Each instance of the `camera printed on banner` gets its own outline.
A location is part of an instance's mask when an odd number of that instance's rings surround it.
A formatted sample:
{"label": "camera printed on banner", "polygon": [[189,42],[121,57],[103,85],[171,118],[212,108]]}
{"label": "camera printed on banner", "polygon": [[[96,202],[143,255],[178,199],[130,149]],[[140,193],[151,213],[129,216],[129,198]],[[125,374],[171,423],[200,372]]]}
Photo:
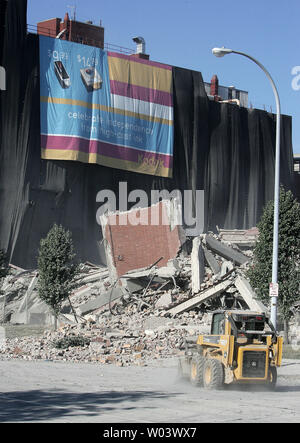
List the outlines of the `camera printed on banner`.
{"label": "camera printed on banner", "polygon": [[6,348],[6,334],[5,329],[4,327],[0,327],[0,352],[5,350]]}

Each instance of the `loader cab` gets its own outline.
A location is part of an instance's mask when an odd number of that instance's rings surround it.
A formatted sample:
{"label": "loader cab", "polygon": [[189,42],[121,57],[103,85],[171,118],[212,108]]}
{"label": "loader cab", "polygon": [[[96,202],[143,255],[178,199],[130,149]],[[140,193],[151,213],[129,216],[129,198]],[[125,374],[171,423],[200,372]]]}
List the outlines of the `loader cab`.
{"label": "loader cab", "polygon": [[241,335],[250,337],[247,338],[260,338],[264,334],[274,335],[274,329],[264,314],[248,311],[238,311],[240,310],[226,311],[220,310],[214,312],[212,316],[211,327],[211,335],[234,335],[237,337]]}
{"label": "loader cab", "polygon": [[224,335],[225,333],[225,313],[220,311],[214,313],[212,318],[211,329],[211,335]]}

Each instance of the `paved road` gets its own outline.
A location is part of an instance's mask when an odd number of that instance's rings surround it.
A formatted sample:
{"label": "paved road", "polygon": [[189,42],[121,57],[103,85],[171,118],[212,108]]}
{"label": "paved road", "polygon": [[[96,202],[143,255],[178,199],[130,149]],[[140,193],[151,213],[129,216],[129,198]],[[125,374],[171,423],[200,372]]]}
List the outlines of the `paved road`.
{"label": "paved road", "polygon": [[300,422],[300,360],[286,360],[279,370],[278,387],[274,393],[261,389],[252,390],[244,388],[233,388],[212,392],[190,386],[187,382],[179,381],[177,377],[176,362],[169,361],[162,363],[162,367],[128,367],[102,366],[90,364],[80,364],[14,360],[0,362],[0,422],[54,422],[141,423],[163,423],[240,422]]}

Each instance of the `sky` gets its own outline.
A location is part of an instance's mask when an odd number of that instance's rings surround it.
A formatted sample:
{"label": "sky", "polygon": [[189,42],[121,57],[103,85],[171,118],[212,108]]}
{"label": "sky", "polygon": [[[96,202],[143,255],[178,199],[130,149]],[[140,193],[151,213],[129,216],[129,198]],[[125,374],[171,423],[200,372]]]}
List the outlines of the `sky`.
{"label": "sky", "polygon": [[94,24],[102,24],[105,29],[105,42],[136,50],[132,37],[141,36],[146,40],[146,51],[152,60],[201,72],[204,80],[209,82],[213,75],[217,74],[221,85],[232,86],[249,92],[249,101],[254,107],[276,112],[274,93],[265,74],[256,64],[244,57],[234,54],[219,59],[212,55],[211,48],[223,46],[249,54],[263,64],[270,73],[276,85],[280,98],[282,114],[292,115],[293,139],[293,153],[300,153],[300,58],[298,34],[299,30],[300,0],[216,0],[212,1],[194,0],[28,0],[27,23],[33,25],[40,21],[56,17],[63,18],[67,11],[71,17],[76,6],[76,20],[83,21],[92,20]]}

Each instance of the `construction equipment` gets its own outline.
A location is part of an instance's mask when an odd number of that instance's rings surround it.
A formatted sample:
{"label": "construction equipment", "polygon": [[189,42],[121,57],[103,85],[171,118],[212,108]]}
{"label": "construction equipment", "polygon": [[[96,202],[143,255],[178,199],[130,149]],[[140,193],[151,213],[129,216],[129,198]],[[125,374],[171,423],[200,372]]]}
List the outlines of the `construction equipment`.
{"label": "construction equipment", "polygon": [[179,369],[182,376],[189,377],[192,384],[209,389],[220,389],[224,384],[241,383],[264,384],[274,390],[277,379],[277,367],[281,365],[283,338],[278,336],[272,324],[266,314],[258,312],[237,310],[218,310],[212,314],[211,333],[207,335],[199,335],[196,342],[186,341],[185,356],[179,362]]}

